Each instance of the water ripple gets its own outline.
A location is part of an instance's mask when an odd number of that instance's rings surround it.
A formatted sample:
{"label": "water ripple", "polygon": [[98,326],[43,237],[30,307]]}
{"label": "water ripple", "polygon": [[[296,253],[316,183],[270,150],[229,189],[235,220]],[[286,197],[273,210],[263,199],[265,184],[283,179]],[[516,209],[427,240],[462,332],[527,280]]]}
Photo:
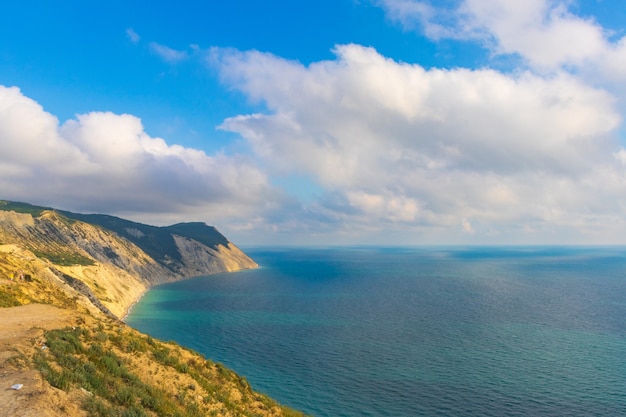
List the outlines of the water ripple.
{"label": "water ripple", "polygon": [[266,268],[234,274],[206,277],[152,289],[127,318],[130,324],[157,337],[176,340],[244,374],[254,387],[287,404],[319,416],[626,416],[626,257],[623,250],[548,248],[494,250],[477,248],[452,250],[301,250],[252,252],[252,256]]}

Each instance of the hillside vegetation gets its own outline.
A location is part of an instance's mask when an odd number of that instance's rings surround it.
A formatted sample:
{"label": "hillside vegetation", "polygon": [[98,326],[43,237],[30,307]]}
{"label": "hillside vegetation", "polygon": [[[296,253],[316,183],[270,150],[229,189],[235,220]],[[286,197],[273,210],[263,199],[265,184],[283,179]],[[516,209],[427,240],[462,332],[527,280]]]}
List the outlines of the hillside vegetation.
{"label": "hillside vegetation", "polygon": [[86,303],[118,318],[123,317],[131,306],[150,286],[194,276],[233,271],[257,267],[256,263],[248,257],[214,228],[202,223],[186,223],[165,227],[155,227],[110,216],[77,214],[23,203],[0,201],[0,250],[14,258],[27,259],[26,267],[30,272],[45,276],[58,284],[71,296],[78,296]]}
{"label": "hillside vegetation", "polygon": [[[157,228],[106,216],[69,215],[64,212],[20,203],[0,202],[0,312],[2,319],[0,340],[0,416],[109,416],[122,417],[147,416],[301,416],[301,413],[282,406],[266,396],[253,391],[247,381],[228,369],[176,344],[159,341],[136,331],[118,320],[150,285],[184,278],[186,272],[195,271],[205,274],[254,267],[254,263],[216,230],[203,224],[193,223]],[[125,237],[124,233],[133,235],[143,246]],[[169,242],[169,246],[160,250],[158,242]],[[8,389],[15,384],[23,384],[19,390]]]}

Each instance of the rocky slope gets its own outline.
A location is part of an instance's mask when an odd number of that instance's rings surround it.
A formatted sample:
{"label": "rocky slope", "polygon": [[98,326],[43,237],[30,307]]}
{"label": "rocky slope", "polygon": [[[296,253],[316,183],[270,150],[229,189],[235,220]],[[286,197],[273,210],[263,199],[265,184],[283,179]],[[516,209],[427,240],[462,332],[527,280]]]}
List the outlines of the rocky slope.
{"label": "rocky slope", "polygon": [[[16,270],[12,273],[45,276],[54,281],[72,297],[79,297],[89,309],[95,308],[119,318],[123,317],[134,302],[152,285],[179,280],[187,277],[233,271],[258,267],[256,263],[230,242],[214,228],[201,223],[184,223],[166,227],[155,227],[105,215],[85,215],[61,211],[19,203],[0,201],[0,249],[5,255],[5,264],[11,257],[26,260],[25,271]],[[6,272],[11,274],[11,266],[5,266]]]}
{"label": "rocky slope", "polygon": [[175,344],[161,342],[132,329],[119,320],[131,305],[150,286],[187,277],[257,267],[255,263],[215,229],[202,223],[185,223],[162,228],[135,223],[109,216],[74,214],[25,204],[0,201],[0,381],[0,416],[31,416],[72,417],[96,416],[127,417],[266,416],[303,417],[302,413],[280,405],[266,396],[253,391],[245,379],[222,366]]}
{"label": "rocky slope", "polygon": [[[74,308],[61,308],[45,304],[30,303],[26,305],[0,309],[2,324],[0,328],[0,417],[172,417],[222,416],[227,417],[304,417],[302,413],[280,405],[268,397],[253,390],[246,380],[223,366],[175,344],[161,342],[134,330],[117,320],[78,311]],[[24,293],[41,292],[40,282],[34,280],[19,284]],[[0,294],[5,293],[7,283],[0,279]]]}

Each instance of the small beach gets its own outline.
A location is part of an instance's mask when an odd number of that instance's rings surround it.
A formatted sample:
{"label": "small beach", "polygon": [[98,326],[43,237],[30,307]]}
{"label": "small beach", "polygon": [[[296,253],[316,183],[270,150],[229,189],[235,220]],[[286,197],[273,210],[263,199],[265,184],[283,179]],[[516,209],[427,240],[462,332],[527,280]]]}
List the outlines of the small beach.
{"label": "small beach", "polygon": [[143,291],[137,299],[128,307],[123,315],[120,320],[124,322],[125,322],[127,318],[130,314],[132,310],[141,300],[150,289],[146,289],[148,290]]}

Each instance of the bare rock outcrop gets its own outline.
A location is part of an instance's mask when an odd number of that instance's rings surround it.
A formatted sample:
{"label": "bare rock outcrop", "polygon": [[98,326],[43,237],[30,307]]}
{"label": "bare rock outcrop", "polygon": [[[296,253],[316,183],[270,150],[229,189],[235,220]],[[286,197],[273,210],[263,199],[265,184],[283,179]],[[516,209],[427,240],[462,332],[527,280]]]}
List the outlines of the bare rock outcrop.
{"label": "bare rock outcrop", "polygon": [[[110,216],[96,215],[83,215],[32,206],[21,203],[4,202],[0,207],[0,245],[14,250],[4,249],[5,264],[14,266],[5,266],[6,273],[21,275],[26,268],[34,274],[45,275],[48,280],[58,279],[58,284],[71,297],[78,297],[85,303],[105,313],[121,318],[149,287],[157,284],[179,280],[190,277],[254,268],[258,265],[215,229],[203,223],[184,223],[162,228],[128,221]],[[29,260],[15,258],[12,264],[7,260],[13,256],[29,257]]]}

